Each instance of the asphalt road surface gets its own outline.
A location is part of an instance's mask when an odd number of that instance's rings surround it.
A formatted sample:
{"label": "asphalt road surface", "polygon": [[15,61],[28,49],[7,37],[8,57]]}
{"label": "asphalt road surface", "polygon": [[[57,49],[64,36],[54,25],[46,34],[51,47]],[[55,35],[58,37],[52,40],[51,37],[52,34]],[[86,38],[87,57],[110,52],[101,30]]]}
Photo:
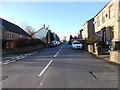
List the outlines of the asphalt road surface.
{"label": "asphalt road surface", "polygon": [[[2,74],[3,80],[1,81],[0,82],[2,82],[2,88],[118,88],[118,67],[116,66],[114,66],[102,60],[97,58],[93,55],[83,50],[73,50],[70,45],[64,44],[54,48],[47,48],[34,52],[28,54],[30,55],[24,54],[19,56],[22,56],[18,58],[18,56],[13,55],[9,58],[13,58],[11,59],[7,58],[8,63],[2,65]],[[3,56],[3,62],[7,61],[6,60],[5,56],[4,58]]]}

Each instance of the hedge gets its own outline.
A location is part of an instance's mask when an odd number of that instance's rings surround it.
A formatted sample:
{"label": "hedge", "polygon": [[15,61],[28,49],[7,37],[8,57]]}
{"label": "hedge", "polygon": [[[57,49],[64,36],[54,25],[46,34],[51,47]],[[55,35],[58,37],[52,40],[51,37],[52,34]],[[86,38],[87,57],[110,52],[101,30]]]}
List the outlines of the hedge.
{"label": "hedge", "polygon": [[24,47],[33,46],[44,45],[45,47],[46,43],[42,42],[40,39],[34,38],[29,38],[31,39],[25,38],[18,38],[16,39],[11,39],[7,40],[6,48],[20,48]]}
{"label": "hedge", "polygon": [[7,40],[5,39],[0,39],[1,42],[2,40],[1,44],[2,42],[2,49],[5,49],[6,48],[6,44]]}

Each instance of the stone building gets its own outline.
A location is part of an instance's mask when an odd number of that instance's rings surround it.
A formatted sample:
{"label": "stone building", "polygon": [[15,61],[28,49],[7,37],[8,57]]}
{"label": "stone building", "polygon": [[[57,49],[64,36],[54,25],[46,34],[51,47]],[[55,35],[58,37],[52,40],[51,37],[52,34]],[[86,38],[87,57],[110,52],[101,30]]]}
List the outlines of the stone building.
{"label": "stone building", "polygon": [[4,39],[8,39],[21,38],[31,38],[31,36],[18,26],[8,21],[1,18],[0,17],[1,24],[0,22],[0,26],[2,30],[1,29],[2,33],[2,38]]}
{"label": "stone building", "polygon": [[77,38],[78,36],[78,39],[84,39],[82,37],[82,33],[83,29],[79,30],[78,34]]}
{"label": "stone building", "polygon": [[94,23],[94,18],[93,18],[89,20],[82,26],[84,27],[82,33],[82,37],[83,39],[92,37],[96,37],[95,36],[94,24],[93,21]]}
{"label": "stone building", "polygon": [[105,43],[105,44],[112,45],[114,49],[118,49],[119,48],[120,50],[119,44],[120,46],[120,1],[118,0],[112,0],[105,6],[104,6],[102,10],[98,12],[96,16],[94,18],[95,31],[96,35],[97,38]]}

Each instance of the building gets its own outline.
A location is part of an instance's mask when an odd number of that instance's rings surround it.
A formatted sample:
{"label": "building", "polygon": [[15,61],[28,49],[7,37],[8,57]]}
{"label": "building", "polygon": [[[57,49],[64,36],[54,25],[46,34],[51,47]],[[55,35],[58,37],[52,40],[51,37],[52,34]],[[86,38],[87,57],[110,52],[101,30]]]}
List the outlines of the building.
{"label": "building", "polygon": [[93,18],[89,20],[83,25],[82,37],[83,39],[92,37],[96,37],[95,36],[94,23],[93,24],[94,20],[94,18]]}
{"label": "building", "polygon": [[8,21],[1,18],[0,17],[1,24],[0,22],[1,25],[0,26],[2,30],[2,38],[4,39],[8,39],[21,38],[30,38],[32,37],[21,28],[19,26],[12,23]]}
{"label": "building", "polygon": [[80,30],[79,30],[77,38],[79,39],[83,39],[82,35],[83,29],[82,29]]}
{"label": "building", "polygon": [[97,14],[94,18],[95,29],[96,37],[100,40],[104,42],[104,43],[109,45],[112,44],[114,48],[120,48],[119,46],[120,44],[120,1],[118,0],[111,0],[107,5],[103,7],[103,9],[99,12]]}
{"label": "building", "polygon": [[60,39],[57,34],[56,35],[53,31],[53,36],[55,41],[60,41]]}
{"label": "building", "polygon": [[44,27],[43,27],[36,32],[34,34],[35,38],[42,39],[42,38],[46,38],[47,32],[48,32],[48,28],[49,27],[45,28],[45,24]]}

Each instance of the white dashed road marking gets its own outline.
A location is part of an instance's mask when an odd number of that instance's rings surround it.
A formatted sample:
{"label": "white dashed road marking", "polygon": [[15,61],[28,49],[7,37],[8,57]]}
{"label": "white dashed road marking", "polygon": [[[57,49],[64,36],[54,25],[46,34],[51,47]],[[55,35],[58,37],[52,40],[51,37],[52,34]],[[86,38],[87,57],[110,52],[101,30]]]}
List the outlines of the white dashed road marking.
{"label": "white dashed road marking", "polygon": [[27,56],[33,55],[34,54],[38,52],[32,52],[34,53],[29,53],[18,56],[17,56],[14,58],[7,60],[3,63],[4,62],[0,62],[0,67],[3,65],[10,64],[8,63],[13,63],[14,62],[24,58]]}
{"label": "white dashed road marking", "polygon": [[[43,74],[49,66],[53,61],[54,60],[50,60],[50,61],[47,65],[38,76],[42,76]],[[58,57],[57,56],[60,52],[62,50],[63,46],[62,46],[54,56],[54,57]],[[43,81],[42,83],[41,81],[40,86],[43,85]],[[43,79],[42,82],[44,79],[43,77]]]}
{"label": "white dashed road marking", "polygon": [[50,61],[47,65],[42,71],[39,75],[40,76],[44,75],[43,74],[52,62],[54,60],[50,60]]}

